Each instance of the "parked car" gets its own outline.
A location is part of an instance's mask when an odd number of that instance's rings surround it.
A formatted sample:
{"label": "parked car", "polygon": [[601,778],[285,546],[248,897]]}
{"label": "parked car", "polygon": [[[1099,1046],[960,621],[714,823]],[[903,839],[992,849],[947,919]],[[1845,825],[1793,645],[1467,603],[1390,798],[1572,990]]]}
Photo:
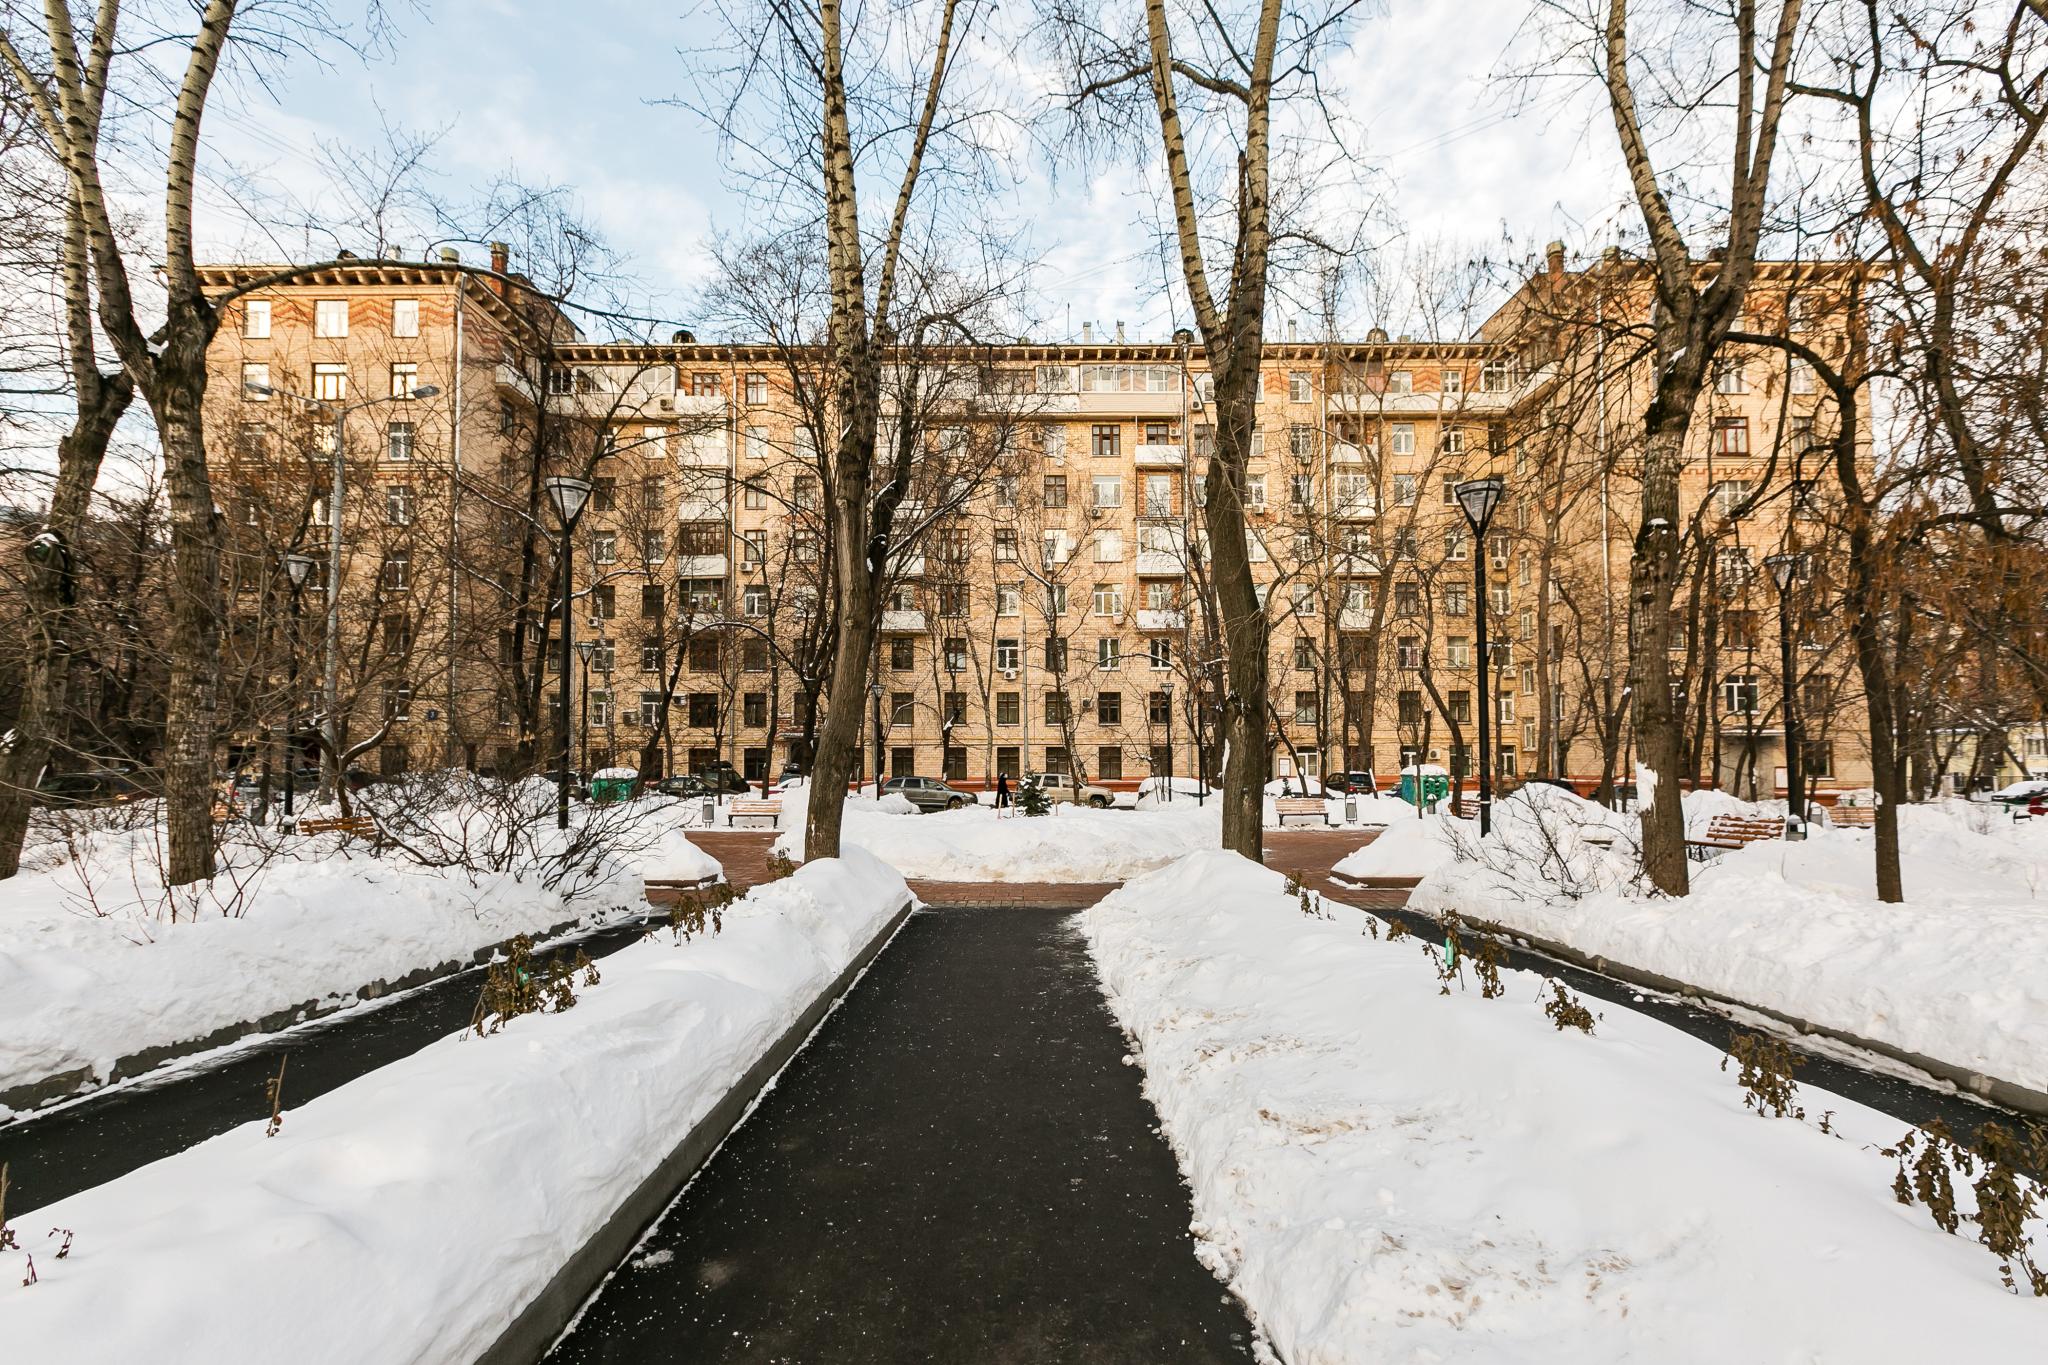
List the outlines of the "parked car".
{"label": "parked car", "polygon": [[1072,777],[1066,774],[1040,773],[1029,775],[1037,782],[1049,801],[1056,803],[1084,803],[1099,810],[1108,808],[1114,803],[1114,795],[1108,788],[1093,784],[1077,785]]}
{"label": "parked car", "polygon": [[117,804],[133,800],[146,793],[132,773],[110,768],[98,768],[66,773],[47,774],[37,786],[35,804],[48,807],[73,807],[104,804]]}
{"label": "parked car", "polygon": [[1985,794],[1981,800],[2012,806],[2030,806],[2036,799],[2048,795],[2048,779],[2026,779]]}
{"label": "parked car", "polygon": [[693,774],[704,784],[706,792],[712,794],[746,794],[753,788],[730,763],[725,761],[717,761]]}
{"label": "parked car", "polygon": [[1367,771],[1331,772],[1323,782],[1324,795],[1333,797],[1353,794],[1370,795],[1376,793],[1376,782],[1373,774]]}
{"label": "parked car", "polygon": [[694,774],[675,774],[656,782],[654,789],[660,794],[676,798],[693,799],[709,794],[710,789],[701,777]]}
{"label": "parked car", "polygon": [[776,778],[777,785],[782,785],[795,781],[802,780],[806,775],[802,765],[793,762],[785,764]]}
{"label": "parked car", "polygon": [[957,809],[975,802],[975,797],[970,793],[959,790],[938,779],[915,776],[889,778],[882,786],[883,795],[893,794],[901,795],[923,812],[945,809]]}

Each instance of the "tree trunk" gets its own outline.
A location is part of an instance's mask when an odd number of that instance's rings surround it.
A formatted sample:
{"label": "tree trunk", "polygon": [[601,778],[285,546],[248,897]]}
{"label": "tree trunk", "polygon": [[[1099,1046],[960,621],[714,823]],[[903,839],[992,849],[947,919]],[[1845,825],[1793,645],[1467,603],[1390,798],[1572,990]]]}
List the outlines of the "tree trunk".
{"label": "tree trunk", "polygon": [[1689,403],[1672,418],[1650,428],[1645,449],[1641,523],[1631,559],[1632,658],[1631,663],[1633,720],[1639,755],[1638,772],[1649,776],[1637,784],[1644,872],[1656,890],[1679,897],[1689,891],[1681,787],[1681,724],[1672,696],[1669,659],[1673,594],[1678,568],[1678,484]]}

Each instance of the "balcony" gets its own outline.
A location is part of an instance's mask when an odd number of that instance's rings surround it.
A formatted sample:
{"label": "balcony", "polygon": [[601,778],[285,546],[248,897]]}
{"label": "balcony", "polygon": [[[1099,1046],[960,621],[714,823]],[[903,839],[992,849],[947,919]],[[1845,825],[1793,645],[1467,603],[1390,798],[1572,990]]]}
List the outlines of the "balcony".
{"label": "balcony", "polygon": [[1362,494],[1336,499],[1332,505],[1332,515],[1339,520],[1369,520],[1377,517],[1376,499],[1369,494]]}
{"label": "balcony", "polygon": [[1374,611],[1369,607],[1345,606],[1340,610],[1338,624],[1340,631],[1366,631],[1372,629],[1374,622]]}
{"label": "balcony", "polygon": [[1136,466],[1140,468],[1181,468],[1185,462],[1184,447],[1178,444],[1150,443],[1139,443],[1134,449]]}
{"label": "balcony", "polygon": [[926,556],[920,552],[906,556],[900,555],[892,557],[891,564],[894,573],[903,577],[921,577],[926,571]]}
{"label": "balcony", "polygon": [[921,610],[901,609],[887,609],[882,614],[880,630],[886,634],[924,634],[928,630],[925,613]]}
{"label": "balcony", "polygon": [[1185,611],[1175,609],[1141,609],[1137,611],[1137,629],[1142,632],[1180,631],[1186,628],[1187,618]]}
{"label": "balcony", "polygon": [[1171,550],[1150,550],[1140,549],[1135,556],[1135,573],[1140,576],[1159,577],[1167,576],[1182,577],[1187,573],[1183,556]]}
{"label": "balcony", "polygon": [[728,576],[730,569],[730,556],[720,554],[716,555],[677,555],[674,560],[674,572],[676,577],[684,579],[722,579]]}
{"label": "balcony", "polygon": [[676,520],[683,523],[700,522],[724,522],[729,510],[727,499],[720,497],[691,496],[680,500],[676,510]]}

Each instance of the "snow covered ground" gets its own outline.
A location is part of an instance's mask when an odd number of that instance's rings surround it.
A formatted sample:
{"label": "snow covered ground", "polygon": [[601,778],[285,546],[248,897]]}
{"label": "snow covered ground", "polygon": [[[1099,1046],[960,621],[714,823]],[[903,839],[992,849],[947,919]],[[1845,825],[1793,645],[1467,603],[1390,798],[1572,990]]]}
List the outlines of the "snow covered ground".
{"label": "snow covered ground", "polygon": [[[0,1252],[0,1336],[14,1360],[226,1365],[473,1361],[669,1152],[881,930],[908,895],[900,877],[858,851],[757,889],[725,911],[723,932],[677,944],[665,932],[604,959],[601,978],[566,1013],[522,1016],[491,1037],[455,1034],[287,1113],[275,1138],[257,1121],[38,1212],[18,1251]],[[70,1256],[60,1261],[46,1226],[74,1233]],[[25,1254],[34,1256],[39,1283],[23,1287]]]}
{"label": "snow covered ground", "polygon": [[[1494,838],[1482,844],[1470,830],[1456,836],[1458,857],[1434,869],[1410,897],[1411,908],[1494,921],[1734,998],[2038,1090],[2048,1090],[2048,821],[2016,825],[1997,808],[1954,801],[1901,810],[1905,904],[1885,905],[1875,898],[1871,831],[1817,828],[1805,842],[1761,842],[1693,867],[1691,895],[1679,900],[1648,895],[1635,883],[1634,817],[1613,815],[1552,788],[1531,787],[1496,805]],[[1605,850],[1586,837],[1605,831],[1615,842]]]}
{"label": "snow covered ground", "polygon": [[[174,901],[163,889],[158,829],[134,818],[38,844],[37,869],[9,881],[0,920],[0,1093],[86,1069],[104,1081],[117,1061],[146,1049],[187,1044],[306,1005],[321,1011],[354,999],[363,988],[457,962],[512,936],[646,912],[643,876],[688,880],[719,875],[718,863],[662,824],[662,808],[650,803],[604,817],[631,827],[584,871],[551,889],[538,883],[555,834],[550,822],[528,834],[533,846],[512,850],[500,871],[464,872],[333,835],[308,836],[230,826],[216,881]],[[457,818],[450,828],[480,841],[483,820],[469,829]]]}
{"label": "snow covered ground", "polygon": [[1555,1030],[1537,1006],[1538,978],[1508,972],[1504,999],[1483,1000],[1475,989],[1445,996],[1417,941],[1371,940],[1354,914],[1306,918],[1276,873],[1212,851],[1130,883],[1080,918],[1111,1004],[1145,1069],[1145,1084],[1192,1188],[1200,1257],[1243,1298],[1288,1365],[1413,1361],[1579,1365],[1611,1361],[1906,1362],[2035,1358],[2048,1306],[2004,1292],[1989,1254],[1892,1199],[1892,1164],[1873,1149],[1900,1136],[1904,1124],[1815,1091],[1803,1093],[1809,1114],[1835,1109],[1830,1136],[1811,1123],[1757,1118],[1713,1048],[1645,1017],[1612,1010],[1590,1036]]}
{"label": "snow covered ground", "polygon": [[[910,878],[952,881],[1059,882],[1118,880],[1168,864],[1185,853],[1218,845],[1220,838],[1220,807],[1177,803],[1155,811],[1098,810],[1072,805],[1056,805],[1048,816],[1032,817],[977,806],[928,814],[894,814],[874,801],[850,797],[842,826],[843,841],[864,847]],[[803,848],[803,811],[785,804],[777,848],[800,862]]]}
{"label": "snow covered ground", "polygon": [[1373,878],[1422,878],[1455,857],[1453,832],[1469,823],[1443,815],[1417,817],[1403,802],[1409,818],[1390,821],[1375,838],[1336,863],[1332,870],[1334,876],[1357,881]]}

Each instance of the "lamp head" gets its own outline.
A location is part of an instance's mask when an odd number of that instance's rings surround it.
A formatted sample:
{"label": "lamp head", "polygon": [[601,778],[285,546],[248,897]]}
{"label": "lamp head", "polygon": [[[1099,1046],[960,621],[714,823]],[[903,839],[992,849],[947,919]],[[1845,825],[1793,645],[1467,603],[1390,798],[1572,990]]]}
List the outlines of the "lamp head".
{"label": "lamp head", "polygon": [[1476,534],[1483,534],[1504,494],[1504,481],[1496,475],[1465,481],[1455,485],[1454,492]]}
{"label": "lamp head", "polygon": [[291,585],[295,590],[303,587],[308,580],[317,562],[313,557],[302,553],[293,553],[284,556],[284,566]]}
{"label": "lamp head", "polygon": [[426,399],[436,396],[441,392],[437,385],[422,385],[411,390],[409,396],[414,399]]}
{"label": "lamp head", "polygon": [[1764,563],[1780,592],[1788,590],[1792,582],[1807,576],[1809,557],[1803,553],[1788,552],[1767,556]]}
{"label": "lamp head", "polygon": [[245,381],[243,385],[244,396],[268,399],[276,394],[276,390],[272,385]]}
{"label": "lamp head", "polygon": [[544,485],[561,523],[566,528],[573,525],[580,515],[592,490],[590,480],[566,475],[555,475],[547,478]]}
{"label": "lamp head", "polygon": [[596,641],[587,639],[576,642],[574,646],[583,663],[587,666],[592,658],[596,645]]}

